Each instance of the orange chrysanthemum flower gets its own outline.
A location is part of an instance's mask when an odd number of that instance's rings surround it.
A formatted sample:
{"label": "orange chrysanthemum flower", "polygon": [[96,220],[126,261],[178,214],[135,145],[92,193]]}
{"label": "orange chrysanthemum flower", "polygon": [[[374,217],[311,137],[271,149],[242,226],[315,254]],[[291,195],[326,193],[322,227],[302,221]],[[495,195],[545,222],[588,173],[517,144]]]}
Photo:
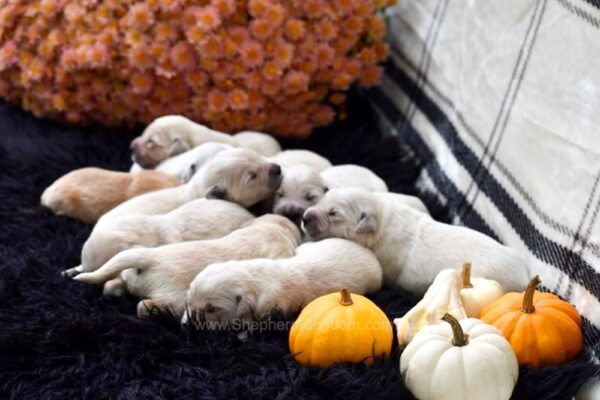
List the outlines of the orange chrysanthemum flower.
{"label": "orange chrysanthemum flower", "polygon": [[391,4],[393,0],[130,0],[77,1],[72,0],[10,0],[0,7],[0,97],[18,103],[38,116],[49,116],[74,123],[95,122],[110,125],[148,123],[159,116],[173,113],[182,114],[217,129],[233,130],[258,129],[298,138],[305,137],[314,128],[344,117],[344,105],[347,90],[354,85],[372,86],[380,81],[383,70],[378,64],[387,58],[389,49],[383,40],[385,25],[375,10]]}

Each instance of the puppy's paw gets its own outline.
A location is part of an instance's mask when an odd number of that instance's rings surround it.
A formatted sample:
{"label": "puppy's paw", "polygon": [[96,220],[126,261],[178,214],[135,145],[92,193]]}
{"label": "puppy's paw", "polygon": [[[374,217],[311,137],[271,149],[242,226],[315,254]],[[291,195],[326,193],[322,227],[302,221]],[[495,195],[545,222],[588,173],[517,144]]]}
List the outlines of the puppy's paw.
{"label": "puppy's paw", "polygon": [[122,296],[127,293],[126,284],[122,279],[118,278],[109,281],[104,284],[103,293],[104,296]]}
{"label": "puppy's paw", "polygon": [[137,307],[137,313],[138,317],[143,318],[149,318],[152,314],[164,312],[168,312],[168,306],[164,304],[161,304],[155,300],[151,299],[145,299],[138,302]]}
{"label": "puppy's paw", "polygon": [[61,276],[69,278],[73,278],[77,276],[79,274],[83,272],[83,268],[80,264],[79,266],[68,269],[61,272]]}

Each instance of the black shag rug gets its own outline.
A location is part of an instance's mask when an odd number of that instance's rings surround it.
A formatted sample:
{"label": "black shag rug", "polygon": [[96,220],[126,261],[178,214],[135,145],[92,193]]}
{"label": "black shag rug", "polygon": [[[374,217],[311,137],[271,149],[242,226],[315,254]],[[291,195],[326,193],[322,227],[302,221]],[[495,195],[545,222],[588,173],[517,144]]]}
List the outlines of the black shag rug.
{"label": "black shag rug", "polygon": [[[75,282],[60,276],[59,271],[78,264],[82,246],[92,227],[74,220],[55,216],[38,204],[42,191],[58,177],[76,168],[93,166],[126,171],[130,165],[128,143],[138,132],[109,132],[99,128],[73,129],[38,120],[14,107],[0,103],[0,399],[136,399],[237,398],[260,399],[291,398],[342,398],[346,400],[372,398],[411,399],[398,371],[398,348],[392,359],[369,368],[361,365],[340,365],[324,370],[299,367],[291,358],[287,346],[288,330],[271,329],[255,334],[246,342],[240,342],[235,334],[197,332],[183,327],[163,315],[142,321],[135,316],[136,298],[102,298],[100,287]],[[384,178],[393,191],[415,193],[414,183],[420,171],[418,161],[394,138],[384,136],[379,132],[368,103],[358,96],[353,96],[348,121],[317,132],[308,142],[283,144],[289,147],[304,147],[326,155],[334,164],[351,163],[365,165]],[[584,355],[564,366],[522,371],[514,399],[569,399],[588,376],[596,371],[590,367],[588,356]],[[392,318],[403,315],[418,300],[405,294],[385,289],[370,297]],[[423,197],[435,218],[446,221],[449,213],[431,197]]]}

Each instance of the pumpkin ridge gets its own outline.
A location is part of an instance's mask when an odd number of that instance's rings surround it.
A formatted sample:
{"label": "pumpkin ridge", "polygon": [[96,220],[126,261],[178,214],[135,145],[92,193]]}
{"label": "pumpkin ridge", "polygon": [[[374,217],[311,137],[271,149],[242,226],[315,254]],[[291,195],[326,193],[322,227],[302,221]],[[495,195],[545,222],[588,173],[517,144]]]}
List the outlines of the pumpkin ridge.
{"label": "pumpkin ridge", "polygon": [[[368,363],[368,361],[374,354],[374,347],[376,339],[370,330],[368,331],[366,330],[364,325],[354,328],[356,329],[360,328],[359,334],[362,336],[361,342],[367,343],[368,342],[371,349],[371,356],[367,356],[363,361]],[[354,304],[356,306],[353,311],[354,313],[354,323],[362,323],[356,321],[363,321],[368,318],[371,310],[367,309],[368,305],[363,302],[359,302]],[[347,351],[352,349],[346,349]],[[374,360],[374,356],[372,359]]]}
{"label": "pumpkin ridge", "polygon": [[332,294],[324,296],[323,300],[329,302],[319,308],[320,303],[310,303],[303,311],[309,310],[302,315],[293,323],[298,326],[297,330],[294,336],[293,348],[296,349],[300,346],[298,341],[307,337],[308,339],[304,344],[302,351],[301,351],[296,354],[302,353],[308,356],[307,363],[311,363],[312,355],[310,351],[307,352],[306,349],[311,349],[313,340],[317,333],[319,328],[313,321],[322,320],[323,315],[332,309],[330,305],[332,303],[331,298],[339,295],[336,293],[332,293]]}
{"label": "pumpkin ridge", "polygon": [[560,311],[555,311],[546,314],[547,319],[557,330],[563,344],[562,348],[565,349],[565,360],[569,360],[574,357],[574,355],[578,354],[578,350],[583,346],[583,337],[579,326],[566,315],[561,315]]}
{"label": "pumpkin ridge", "polygon": [[514,350],[517,355],[520,364],[526,363],[529,354],[528,350],[529,348],[528,344],[531,339],[530,335],[525,333],[529,327],[528,320],[529,315],[522,313],[522,315],[514,317],[516,321],[514,328],[512,332],[508,332],[507,338]]}
{"label": "pumpkin ridge", "polygon": [[493,324],[497,329],[505,335],[509,332],[513,332],[515,328],[517,319],[518,320],[519,316],[513,314],[517,313],[521,314],[521,311],[520,310],[507,313],[497,319],[493,321],[486,319],[488,318],[483,319],[482,317],[482,321]]}
{"label": "pumpkin ridge", "polygon": [[[520,311],[521,304],[511,304],[497,303],[500,305],[495,306],[496,302],[492,302],[482,310],[480,318],[485,318],[490,321],[495,321],[505,315],[513,312]],[[499,300],[503,300],[502,296]]]}
{"label": "pumpkin ridge", "polygon": [[571,320],[581,328],[582,324],[580,315],[578,314],[576,309],[571,305],[557,298],[558,299],[551,299],[543,300],[537,305],[546,312],[548,310],[552,310],[557,311],[563,314]]}
{"label": "pumpkin ridge", "polygon": [[[363,326],[362,332],[369,335],[372,341],[371,351],[372,349],[372,358],[374,362],[376,356],[389,356],[391,352],[385,351],[387,350],[386,345],[387,342],[393,342],[393,331],[391,323],[386,314],[373,303],[370,299],[365,299],[369,302],[359,302],[358,305],[359,305],[358,309],[363,315],[360,320],[380,321],[388,321],[387,328],[385,331],[379,327],[375,327],[371,326],[367,331]],[[381,341],[377,340],[384,335],[391,340]],[[381,349],[377,346],[381,345]],[[377,308],[373,308],[374,305]]]}
{"label": "pumpkin ridge", "polygon": [[[311,337],[311,343],[309,355],[309,360],[313,360],[316,353],[321,351],[317,346],[313,344],[315,338],[324,336],[320,333],[322,328],[327,331],[327,335],[325,335],[327,338],[331,336],[331,328],[326,328],[326,326],[332,326],[329,322],[325,323],[329,319],[336,316],[331,314],[339,312],[338,307],[342,307],[346,308],[351,306],[344,306],[339,303],[339,299],[337,305],[327,309],[320,319],[316,326],[315,333]],[[339,293],[335,293],[337,299],[339,297]]]}

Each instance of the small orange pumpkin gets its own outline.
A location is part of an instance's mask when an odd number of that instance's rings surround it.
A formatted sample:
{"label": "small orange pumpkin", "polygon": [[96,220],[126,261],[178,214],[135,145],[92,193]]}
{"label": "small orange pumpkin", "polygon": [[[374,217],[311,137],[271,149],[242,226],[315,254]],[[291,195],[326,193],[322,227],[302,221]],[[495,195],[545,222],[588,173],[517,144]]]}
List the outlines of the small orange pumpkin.
{"label": "small orange pumpkin", "polygon": [[480,318],[483,322],[493,325],[500,330],[510,343],[517,356],[520,365],[526,365],[536,367],[553,364],[557,364],[571,360],[583,350],[583,337],[581,329],[582,323],[581,318],[574,307],[553,294],[540,292],[536,290],[541,281],[536,275],[529,284],[524,293],[509,293],[491,303],[482,310]]}
{"label": "small orange pumpkin", "polygon": [[387,316],[371,301],[365,297],[355,294],[351,295],[348,289],[342,289],[340,293],[334,293],[322,296],[314,300],[305,307],[291,328],[289,339],[290,350],[299,364],[325,368],[340,362],[346,362],[357,363],[364,362],[368,365],[372,364],[375,357],[390,356],[393,339],[393,329]]}

